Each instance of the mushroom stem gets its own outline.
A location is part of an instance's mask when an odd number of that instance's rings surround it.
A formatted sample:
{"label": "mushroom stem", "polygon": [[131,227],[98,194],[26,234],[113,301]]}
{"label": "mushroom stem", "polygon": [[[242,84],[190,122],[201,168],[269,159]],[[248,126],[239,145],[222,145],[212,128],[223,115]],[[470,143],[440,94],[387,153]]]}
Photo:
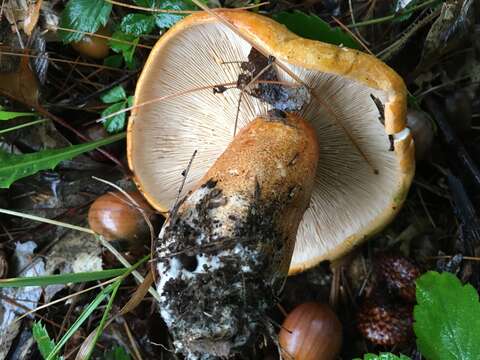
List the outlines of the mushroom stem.
{"label": "mushroom stem", "polygon": [[305,120],[291,113],[256,118],[241,131],[191,192],[182,200],[165,225],[160,235],[158,266],[160,279],[157,285],[161,296],[161,313],[175,339],[176,349],[189,355],[208,354],[227,357],[232,351],[246,344],[259,329],[266,309],[273,305],[287,275],[299,224],[309,203],[318,161],[319,148],[315,131]]}

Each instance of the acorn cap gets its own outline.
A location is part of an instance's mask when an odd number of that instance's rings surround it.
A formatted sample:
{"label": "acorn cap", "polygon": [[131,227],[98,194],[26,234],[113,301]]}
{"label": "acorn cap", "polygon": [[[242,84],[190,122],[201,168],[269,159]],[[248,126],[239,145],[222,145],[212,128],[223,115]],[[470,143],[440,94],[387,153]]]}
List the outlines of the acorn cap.
{"label": "acorn cap", "polygon": [[[405,125],[406,103],[406,88],[401,78],[389,67],[374,57],[355,50],[301,38],[273,20],[250,12],[225,10],[215,12],[236,27],[241,36],[232,31],[215,16],[202,12],[187,17],[175,25],[157,42],[146,63],[136,88],[134,109],[128,126],[127,145],[129,165],[134,173],[137,184],[147,199],[157,210],[165,212],[172,207],[183,179],[182,175],[194,152],[198,151],[189,171],[182,195],[186,194],[208,170],[233,139],[240,90],[236,88],[214,94],[212,87],[222,84],[236,84],[242,70],[239,62],[246,61],[252,47],[245,39],[252,39],[262,53],[270,55],[287,67],[311,89],[311,100],[300,113],[316,130],[320,146],[320,156],[311,203],[300,225],[289,274],[300,272],[321,262],[339,257],[361,241],[382,229],[398,212],[407,194],[414,172],[414,151],[412,137]],[[245,93],[240,103],[238,129],[272,109],[269,104]],[[295,83],[281,68],[274,64],[279,79]]]}

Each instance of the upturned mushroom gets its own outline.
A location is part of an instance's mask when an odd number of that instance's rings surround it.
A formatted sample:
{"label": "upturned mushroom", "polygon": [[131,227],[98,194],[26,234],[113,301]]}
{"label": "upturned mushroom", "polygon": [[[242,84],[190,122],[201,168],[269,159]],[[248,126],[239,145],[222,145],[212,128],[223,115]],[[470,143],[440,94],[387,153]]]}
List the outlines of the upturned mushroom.
{"label": "upturned mushroom", "polygon": [[[161,296],[161,313],[174,336],[176,349],[192,357],[225,356],[254,340],[257,333],[269,329],[264,311],[276,300],[286,275],[300,272],[326,260],[334,260],[368,237],[382,229],[398,212],[406,196],[414,171],[413,137],[405,126],[406,90],[402,80],[393,70],[375,58],[358,51],[300,38],[272,20],[256,14],[242,11],[219,11],[214,14],[199,13],[181,20],[157,42],[144,68],[135,93],[135,108],[130,119],[127,140],[128,160],[139,188],[154,208],[171,214],[159,236],[157,264],[159,275],[157,286]],[[186,166],[196,151],[196,155],[185,174]]]}

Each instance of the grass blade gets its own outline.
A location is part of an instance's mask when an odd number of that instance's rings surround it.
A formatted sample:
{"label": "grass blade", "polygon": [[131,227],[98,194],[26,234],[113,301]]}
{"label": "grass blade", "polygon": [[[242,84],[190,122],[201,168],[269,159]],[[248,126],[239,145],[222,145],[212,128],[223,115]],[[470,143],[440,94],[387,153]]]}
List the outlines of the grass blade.
{"label": "grass blade", "polygon": [[4,279],[0,280],[0,288],[13,287],[38,286],[43,286],[57,284],[77,283],[84,282],[107,279],[110,278],[124,275],[128,273],[129,269],[121,268],[123,269],[112,269],[100,271],[64,274],[34,277],[27,277]]}
{"label": "grass blade", "polygon": [[0,109],[0,121],[6,121],[20,117],[26,117],[37,116],[37,114],[36,113],[26,112],[18,112],[4,111]]}
{"label": "grass blade", "polygon": [[56,356],[62,348],[70,338],[80,327],[107,297],[111,294],[115,287],[118,287],[121,281],[119,280],[112,284],[111,284],[101,291],[93,301],[84,309],[82,313],[67,331],[64,335],[55,346],[46,360],[54,360]]}
{"label": "grass blade", "polygon": [[6,129],[0,130],[0,134],[4,134],[10,132],[23,128],[31,126],[38,124],[44,123],[50,120],[46,119],[39,119],[41,120],[37,120],[26,123],[8,128]]}
{"label": "grass blade", "polygon": [[89,344],[87,353],[85,359],[88,360],[90,357],[94,349],[95,345],[100,337],[104,328],[113,305],[113,302],[116,296],[116,294],[120,286],[121,282],[119,281],[117,286],[113,289],[108,303],[104,312],[101,320],[100,323],[95,332],[95,335],[91,343]]}

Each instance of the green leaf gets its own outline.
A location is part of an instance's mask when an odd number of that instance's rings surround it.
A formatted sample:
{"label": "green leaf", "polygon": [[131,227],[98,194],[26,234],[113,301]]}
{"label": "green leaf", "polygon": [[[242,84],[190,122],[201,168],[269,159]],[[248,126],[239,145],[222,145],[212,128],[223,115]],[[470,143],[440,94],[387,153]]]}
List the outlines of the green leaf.
{"label": "green leaf", "polygon": [[138,37],[138,36],[151,33],[150,32],[154,29],[155,25],[155,19],[153,15],[149,15],[136,13],[134,14],[129,14],[125,16],[122,20],[120,27],[121,31],[127,34],[130,34]]}
{"label": "green leaf", "polygon": [[[34,322],[32,328],[32,334],[37,344],[39,350],[41,354],[44,359],[48,357],[54,348],[55,344],[50,338],[48,333],[44,326],[39,322]],[[58,359],[58,356],[57,356],[52,359]]]}
{"label": "green leaf", "polygon": [[109,295],[121,282],[117,281],[108,286],[100,292],[97,296],[89,305],[85,307],[82,313],[72,325],[68,329],[52,350],[46,360],[54,360],[57,354],[70,338],[90,316],[98,307]]}
{"label": "green leaf", "polygon": [[314,14],[309,15],[297,10],[292,12],[281,12],[275,15],[274,16],[275,20],[287,26],[287,28],[298,35],[309,39],[316,40],[332,44],[338,45],[342,44],[344,46],[355,49],[359,49],[359,45],[351,36],[344,32],[339,28],[331,28],[330,25]]}
{"label": "green leaf", "polygon": [[[115,133],[123,130],[125,126],[126,117],[126,113],[122,112],[109,118],[105,120],[104,125],[105,129],[110,133]],[[112,105],[105,109],[102,113],[102,117],[106,117],[121,110],[125,109],[126,105],[126,101],[116,103]]]}
{"label": "green leaf", "polygon": [[[156,25],[160,28],[169,28],[173,26],[177,22],[187,15],[185,14],[163,13],[155,13],[155,19]],[[161,2],[161,5],[157,8],[165,10],[194,10],[197,8],[190,2],[178,0],[166,0]]]}
{"label": "green leaf", "polygon": [[70,338],[90,316],[109,295],[111,296],[105,310],[100,324],[98,328],[102,329],[106,323],[107,318],[112,307],[115,296],[123,280],[136,269],[143,264],[149,259],[149,256],[145,256],[130,267],[125,269],[125,271],[120,278],[103,289],[97,296],[88,306],[84,308],[83,312],[66,332],[62,338],[58,342],[53,349],[47,359],[48,360],[54,360],[54,356],[57,354]]}
{"label": "green leaf", "polygon": [[134,53],[137,45],[140,39],[130,34],[126,34],[121,31],[116,31],[112,36],[112,38],[109,43],[113,51],[122,54],[125,61],[129,68],[133,68],[135,64],[134,61]]}
{"label": "green leaf", "polygon": [[414,307],[414,330],[417,337],[417,344],[424,357],[430,360],[437,360],[480,359],[480,348],[479,344],[480,334],[480,305],[478,293],[470,284],[462,285],[459,279],[450,273],[427,272],[416,281],[417,287],[416,293],[418,305]]}
{"label": "green leaf", "polygon": [[124,88],[120,85],[114,87],[102,95],[101,98],[102,102],[107,103],[113,103],[121,101],[128,99],[127,98]]}
{"label": "green leaf", "polygon": [[65,148],[45,150],[36,153],[17,155],[8,153],[0,150],[0,188],[8,188],[14,181],[34,174],[41,170],[52,169],[56,167],[61,161],[70,159],[81,154],[124,138],[126,134],[122,133],[103,139],[87,143],[70,146]]}
{"label": "green leaf", "polygon": [[104,360],[131,360],[131,358],[129,354],[123,347],[117,346],[104,354]]}
{"label": "green leaf", "polygon": [[123,56],[121,55],[112,55],[105,58],[103,62],[105,66],[107,66],[115,68],[120,68],[123,62]]}
{"label": "green leaf", "polygon": [[[370,354],[365,354],[363,360],[410,360],[410,358],[404,355],[402,355],[398,356],[391,353],[381,353],[378,355],[372,354],[368,353]],[[353,359],[356,360],[362,360],[360,359]]]}
{"label": "green leaf", "polygon": [[95,345],[98,341],[104,329],[107,322],[108,317],[113,306],[113,303],[119,288],[121,284],[121,281],[117,281],[116,284],[117,284],[113,289],[106,307],[99,325],[96,330],[94,337],[91,343],[90,342],[90,347],[87,351],[87,355],[86,358],[89,359],[94,349]]}
{"label": "green leaf", "polygon": [[61,15],[59,26],[61,27],[79,31],[81,32],[59,31],[60,38],[66,43],[81,40],[84,36],[83,32],[95,32],[103,25],[104,27],[107,23],[112,9],[112,4],[104,0],[70,0]]}
{"label": "green leaf", "polygon": [[0,134],[4,134],[13,131],[23,128],[39,124],[49,121],[48,119],[39,119],[30,122],[14,126],[1,130],[0,129]]}
{"label": "green leaf", "polygon": [[0,110],[0,121],[4,121],[14,119],[20,117],[31,116],[29,117],[38,115],[37,114],[29,112],[13,112]]}
{"label": "green leaf", "polygon": [[132,107],[133,106],[134,98],[133,96],[129,96],[127,99],[127,101],[128,107]]}
{"label": "green leaf", "polygon": [[26,287],[27,286],[44,286],[58,284],[81,283],[112,278],[118,276],[124,275],[129,269],[119,268],[121,269],[112,269],[99,271],[74,273],[55,275],[43,276],[0,279],[0,288]]}

